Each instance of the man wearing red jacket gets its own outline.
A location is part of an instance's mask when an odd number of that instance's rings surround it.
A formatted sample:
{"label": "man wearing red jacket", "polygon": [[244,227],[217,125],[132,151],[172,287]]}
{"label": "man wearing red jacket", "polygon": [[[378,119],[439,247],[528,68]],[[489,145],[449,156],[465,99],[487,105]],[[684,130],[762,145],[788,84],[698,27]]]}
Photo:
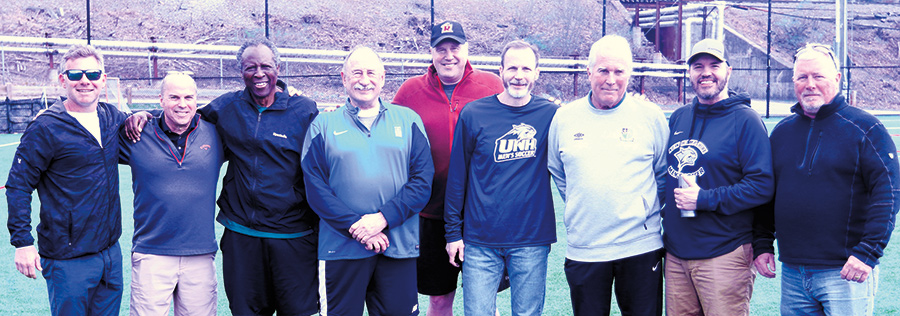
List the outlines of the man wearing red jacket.
{"label": "man wearing red jacket", "polygon": [[446,244],[443,216],[445,192],[453,134],[460,111],[468,102],[505,91],[502,82],[498,76],[492,73],[474,69],[468,62],[468,44],[463,28],[458,22],[447,21],[432,26],[431,49],[433,63],[423,75],[411,78],[404,82],[393,99],[393,103],[411,108],[422,118],[431,147],[435,171],[431,197],[427,205],[420,213],[420,255],[417,261],[418,292],[430,297],[427,316],[452,315],[452,306],[460,269],[449,264],[449,258],[444,248]]}

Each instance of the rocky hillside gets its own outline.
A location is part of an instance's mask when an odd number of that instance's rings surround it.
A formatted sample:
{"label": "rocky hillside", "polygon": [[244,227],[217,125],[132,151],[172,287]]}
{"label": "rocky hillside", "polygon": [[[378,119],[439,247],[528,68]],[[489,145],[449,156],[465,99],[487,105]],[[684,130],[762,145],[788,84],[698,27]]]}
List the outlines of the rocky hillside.
{"label": "rocky hillside", "polygon": [[[292,0],[288,1],[270,1],[270,38],[283,47],[333,49],[346,49],[359,45],[371,46],[383,52],[427,53],[431,19],[430,1],[413,0],[337,1]],[[522,38],[538,45],[542,50],[542,57],[565,58],[585,58],[591,43],[602,35],[603,1],[589,0],[522,1],[512,0],[435,0],[435,22],[451,19],[462,22],[470,39],[471,55],[497,55],[506,41]],[[119,1],[91,1],[91,35],[93,39],[148,41],[206,44],[240,44],[244,39],[265,35],[264,2],[256,0],[218,1],[185,0]],[[14,1],[0,8],[0,34],[7,35],[66,38],[85,38],[87,34],[84,1]],[[306,94],[323,102],[341,102],[343,93],[335,66],[298,65],[290,64],[281,74]],[[897,69],[868,69],[853,72],[853,83],[863,107],[884,108],[898,107]],[[852,48],[860,64],[877,65],[897,64],[899,31],[889,29],[855,29],[851,35]],[[7,54],[4,66],[9,72],[0,72],[0,81],[16,84],[53,85],[46,56],[34,54]],[[776,53],[789,59],[796,44],[809,40],[821,40],[833,36],[834,27],[825,22],[789,24],[789,18],[781,17],[776,24]],[[219,81],[219,63],[193,60],[160,60],[160,70],[192,70],[200,79],[201,88],[239,88],[242,82],[234,80]],[[570,101],[588,90],[586,75],[542,74],[537,93]],[[765,13],[752,9],[730,8],[725,13],[729,24],[765,46]],[[151,81],[129,79],[149,77],[147,59],[108,58],[108,72],[123,79],[125,84],[137,87],[151,87]],[[675,81],[670,79],[647,79],[644,88],[651,100],[672,107],[678,104]],[[633,38],[629,17],[617,1],[608,1],[606,32]],[[872,22],[898,27],[895,17],[897,6],[855,5],[850,11],[887,14],[884,19]],[[412,74],[421,73],[421,69],[408,70],[390,69],[386,93],[390,97],[402,81]],[[644,38],[642,46],[634,48],[636,56],[646,58],[652,53],[652,46]],[[809,10],[791,13],[824,16],[830,13]],[[232,61],[226,61],[226,76],[236,75]],[[778,7],[796,7],[781,2]],[[797,7],[810,6],[798,1]]]}

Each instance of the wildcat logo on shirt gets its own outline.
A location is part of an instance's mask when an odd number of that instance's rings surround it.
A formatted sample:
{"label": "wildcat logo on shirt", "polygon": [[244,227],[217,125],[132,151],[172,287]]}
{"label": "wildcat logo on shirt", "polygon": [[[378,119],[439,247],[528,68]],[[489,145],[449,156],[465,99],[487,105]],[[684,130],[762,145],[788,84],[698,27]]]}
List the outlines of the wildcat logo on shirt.
{"label": "wildcat logo on shirt", "polygon": [[536,157],[537,139],[534,137],[537,133],[536,129],[528,124],[523,123],[516,125],[514,124],[511,130],[495,140],[494,159],[495,162],[502,162],[526,158]]}
{"label": "wildcat logo on shirt", "polygon": [[692,139],[687,139],[675,143],[668,148],[668,153],[673,155],[677,160],[677,167],[670,164],[667,168],[667,173],[674,178],[679,178],[682,174],[700,176],[706,173],[703,167],[696,168],[697,162],[703,154],[707,153],[708,149],[704,143],[698,140]]}

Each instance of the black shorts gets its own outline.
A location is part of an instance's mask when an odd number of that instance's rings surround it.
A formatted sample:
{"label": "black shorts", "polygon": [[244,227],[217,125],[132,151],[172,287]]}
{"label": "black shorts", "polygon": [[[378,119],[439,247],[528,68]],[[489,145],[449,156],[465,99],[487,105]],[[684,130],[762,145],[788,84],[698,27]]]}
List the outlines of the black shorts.
{"label": "black shorts", "polygon": [[418,296],[415,289],[416,275],[412,272],[416,258],[396,259],[379,254],[368,258],[348,260],[319,260],[320,280],[320,306],[322,315],[362,315],[364,303],[368,309],[369,315],[418,315]]}
{"label": "black shorts", "polygon": [[446,250],[446,244],[444,222],[445,221],[425,218],[420,216],[419,222],[420,240],[420,254],[417,260],[417,286],[418,292],[424,295],[435,296],[439,296],[448,294],[456,290],[460,271],[460,267],[455,267],[449,263],[449,257]]}
{"label": "black shorts", "polygon": [[260,238],[236,233],[226,229],[221,239],[221,248],[223,260],[223,282],[230,309],[233,315],[271,315],[276,312],[280,315],[311,315],[318,313],[317,296],[317,248],[318,234],[314,233],[303,237],[288,239]]}
{"label": "black shorts", "polygon": [[[446,245],[444,221],[425,218],[420,216],[419,224],[420,234],[420,254],[417,260],[417,289],[420,294],[432,296],[439,296],[449,294],[457,289],[458,279],[461,268],[449,264],[449,257],[446,251]],[[498,289],[498,293],[510,287],[508,274],[504,267],[504,274]]]}

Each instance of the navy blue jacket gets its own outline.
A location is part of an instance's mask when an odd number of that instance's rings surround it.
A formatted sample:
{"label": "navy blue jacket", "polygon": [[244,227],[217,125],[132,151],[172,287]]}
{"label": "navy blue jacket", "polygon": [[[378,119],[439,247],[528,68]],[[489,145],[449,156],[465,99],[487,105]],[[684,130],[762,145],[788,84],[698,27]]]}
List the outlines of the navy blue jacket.
{"label": "navy blue jacket", "polygon": [[864,111],[848,105],[842,95],[837,95],[831,104],[822,105],[814,120],[805,115],[799,103],[791,109],[795,114],[782,120],[773,130],[770,140],[772,145],[776,185],[775,199],[758,212],[754,246],[755,254],[774,253],[773,241],[777,236],[779,249],[779,260],[786,263],[839,268],[843,266],[851,254],[873,268],[878,262],[891,236],[900,204],[900,165],[898,165],[896,148],[891,136],[878,119]]}
{"label": "navy blue jacket", "polygon": [[[680,108],[673,113],[669,122],[670,134],[667,151],[667,164],[666,203],[662,211],[665,249],[679,258],[690,260],[714,258],[733,251],[742,244],[752,243],[754,208],[767,202],[773,196],[774,186],[770,146],[766,129],[758,113],[749,107],[750,97],[731,93],[728,98],[711,105],[700,104],[696,97],[691,105]],[[700,189],[697,204],[696,217],[682,217],[674,200],[674,189],[679,187],[678,179],[682,174],[695,175]]]}
{"label": "navy blue jacket", "polygon": [[26,128],[16,152],[6,186],[9,217],[8,224],[12,245],[16,247],[30,246],[35,242],[31,234],[31,212],[32,192],[37,189],[40,202],[40,222],[37,228],[38,238],[38,252],[42,257],[54,259],[69,259],[102,251],[116,243],[121,234],[121,214],[119,192],[118,163],[119,145],[116,132],[126,116],[112,105],[100,102],[97,108],[101,132],[102,148],[94,136],[66,111],[62,101],[58,101],[38,115]]}
{"label": "navy blue jacket", "polygon": [[214,124],[226,148],[225,155],[228,165],[223,181],[223,188],[217,203],[221,210],[217,220],[229,229],[235,230],[234,223],[253,231],[238,231],[262,237],[283,238],[312,229],[318,220],[306,201],[303,177],[300,166],[302,148],[308,126],[318,113],[315,102],[308,98],[300,96],[290,97],[284,92],[277,92],[273,103],[264,112],[259,112],[248,90],[225,93],[197,111],[204,119]]}

